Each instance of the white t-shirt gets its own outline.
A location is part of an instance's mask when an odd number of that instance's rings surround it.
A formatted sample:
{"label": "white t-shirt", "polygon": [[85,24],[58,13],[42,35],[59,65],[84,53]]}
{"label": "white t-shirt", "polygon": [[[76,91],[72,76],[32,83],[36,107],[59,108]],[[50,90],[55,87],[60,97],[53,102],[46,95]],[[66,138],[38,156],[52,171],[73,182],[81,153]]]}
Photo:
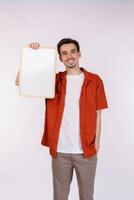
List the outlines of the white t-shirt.
{"label": "white t-shirt", "polygon": [[67,84],[66,88],[65,105],[60,130],[58,143],[57,152],[70,153],[83,153],[80,136],[79,111],[79,100],[81,92],[81,88],[83,83],[84,77],[84,73],[82,72],[81,74],[77,75],[67,75]]}

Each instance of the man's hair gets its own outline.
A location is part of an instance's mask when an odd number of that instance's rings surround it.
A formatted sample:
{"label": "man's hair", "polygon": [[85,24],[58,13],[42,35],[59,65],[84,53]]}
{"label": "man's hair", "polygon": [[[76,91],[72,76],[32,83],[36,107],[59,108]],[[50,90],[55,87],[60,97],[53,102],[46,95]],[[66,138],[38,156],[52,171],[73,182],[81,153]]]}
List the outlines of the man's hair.
{"label": "man's hair", "polygon": [[67,44],[72,43],[76,46],[78,53],[80,51],[80,47],[78,41],[75,40],[71,38],[64,38],[60,40],[57,45],[57,50],[59,55],[62,55],[60,53],[60,49],[63,44]]}

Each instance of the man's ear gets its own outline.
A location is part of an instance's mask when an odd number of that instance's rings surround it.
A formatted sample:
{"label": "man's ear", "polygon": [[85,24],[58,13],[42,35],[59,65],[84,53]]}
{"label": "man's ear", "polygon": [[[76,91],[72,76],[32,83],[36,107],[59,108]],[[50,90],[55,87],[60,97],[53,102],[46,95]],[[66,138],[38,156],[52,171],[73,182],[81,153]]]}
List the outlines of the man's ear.
{"label": "man's ear", "polygon": [[79,52],[79,58],[81,58],[81,52]]}

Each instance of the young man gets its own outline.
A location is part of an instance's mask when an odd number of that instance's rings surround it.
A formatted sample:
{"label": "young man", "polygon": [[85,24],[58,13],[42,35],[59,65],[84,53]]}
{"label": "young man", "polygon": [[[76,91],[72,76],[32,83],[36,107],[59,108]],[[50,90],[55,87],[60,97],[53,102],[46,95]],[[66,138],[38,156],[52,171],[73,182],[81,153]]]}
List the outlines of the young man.
{"label": "young man", "polygon": [[[54,99],[45,99],[46,105],[45,120],[44,131],[41,143],[43,145],[49,147],[49,151],[52,158],[53,191],[53,200],[68,200],[69,191],[73,175],[73,170],[75,170],[78,183],[79,194],[80,200],[93,200],[94,184],[97,162],[97,154],[99,150],[100,144],[101,115],[101,110],[108,107],[104,89],[103,82],[97,74],[94,74],[79,66],[79,60],[81,56],[79,43],[75,40],[70,38],[64,38],[57,44],[57,48],[60,61],[65,65],[66,71],[56,74],[55,95]],[[28,46],[34,49],[38,49],[40,45],[39,43],[32,43]],[[19,72],[16,81],[16,85],[19,84],[18,80]]]}

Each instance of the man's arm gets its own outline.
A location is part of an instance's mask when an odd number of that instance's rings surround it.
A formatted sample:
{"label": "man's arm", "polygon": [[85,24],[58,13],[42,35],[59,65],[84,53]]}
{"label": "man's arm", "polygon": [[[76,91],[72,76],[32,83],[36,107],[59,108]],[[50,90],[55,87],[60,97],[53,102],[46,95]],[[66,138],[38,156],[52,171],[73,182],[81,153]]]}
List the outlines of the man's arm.
{"label": "man's arm", "polygon": [[19,70],[16,77],[15,83],[18,87],[19,85],[19,78],[20,70]]}
{"label": "man's arm", "polygon": [[97,110],[96,112],[97,116],[96,127],[96,132],[95,143],[95,147],[97,151],[97,153],[98,153],[100,146],[100,140],[101,126],[101,110]]}

